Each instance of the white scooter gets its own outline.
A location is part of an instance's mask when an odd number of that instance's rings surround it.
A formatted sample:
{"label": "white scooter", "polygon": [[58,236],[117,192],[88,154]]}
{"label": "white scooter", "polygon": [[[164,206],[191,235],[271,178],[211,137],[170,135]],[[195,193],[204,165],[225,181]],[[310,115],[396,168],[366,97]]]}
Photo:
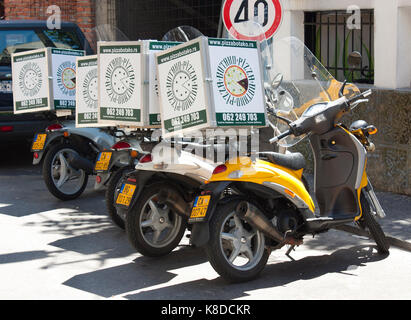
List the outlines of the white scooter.
{"label": "white scooter", "polygon": [[31,150],[33,153],[33,165],[38,165],[42,160],[42,172],[44,180],[49,191],[56,197],[61,200],[71,200],[80,196],[86,188],[88,181],[88,176],[94,174],[94,163],[99,152],[114,145],[119,139],[116,133],[116,129],[110,128],[76,128],[74,121],[70,120],[56,123],[46,128],[44,132],[37,133],[34,138]]}
{"label": "white scooter", "polygon": [[[210,178],[215,168],[226,160],[230,153],[236,152],[233,145],[231,151],[228,144],[204,145],[185,141],[176,142],[164,141],[155,146],[151,154],[143,157],[136,166],[136,170],[124,176],[117,186],[114,197],[118,215],[124,220],[126,229],[130,242],[142,254],[148,256],[161,256],[169,253],[179,244],[187,227],[187,218],[176,212],[187,212],[185,206],[192,201],[194,196],[204,182]],[[216,155],[227,154],[222,160],[216,163],[215,154]]]}

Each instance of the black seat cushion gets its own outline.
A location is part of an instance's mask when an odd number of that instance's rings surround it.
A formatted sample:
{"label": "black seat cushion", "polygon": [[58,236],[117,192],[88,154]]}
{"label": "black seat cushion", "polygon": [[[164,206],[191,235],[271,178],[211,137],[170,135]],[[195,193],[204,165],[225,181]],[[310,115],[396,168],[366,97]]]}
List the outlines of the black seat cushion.
{"label": "black seat cushion", "polygon": [[300,153],[294,153],[284,154],[273,152],[261,152],[257,154],[261,159],[266,159],[270,162],[293,170],[297,170],[304,169],[306,165],[306,162],[304,156]]}

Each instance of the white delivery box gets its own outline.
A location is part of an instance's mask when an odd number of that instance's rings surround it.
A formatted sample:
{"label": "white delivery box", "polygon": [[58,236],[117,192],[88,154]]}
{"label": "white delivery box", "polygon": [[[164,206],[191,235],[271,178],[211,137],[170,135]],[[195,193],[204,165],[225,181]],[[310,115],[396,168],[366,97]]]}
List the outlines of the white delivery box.
{"label": "white delivery box", "polygon": [[144,127],[144,121],[147,111],[144,107],[144,99],[146,99],[144,92],[144,66],[143,43],[140,41],[123,41],[119,42],[98,42],[98,97],[99,123],[116,126],[121,126]]}
{"label": "white delivery box", "polygon": [[12,59],[13,94],[14,104],[14,114],[43,111],[61,110],[65,109],[74,110],[76,105],[76,58],[80,56],[84,56],[84,51],[53,48],[46,48],[13,54]]}
{"label": "white delivery box", "polygon": [[82,57],[77,58],[77,64],[76,81],[77,85],[76,100],[76,127],[95,127],[98,123],[98,94],[97,55]]}
{"label": "white delivery box", "polygon": [[164,138],[209,128],[230,127],[238,128],[251,127],[257,128],[266,126],[266,115],[263,80],[263,71],[259,43],[255,41],[234,40],[201,37],[179,45],[156,54],[157,72],[159,83],[162,128]]}
{"label": "white delivery box", "polygon": [[156,74],[155,53],[178,44],[178,42],[167,42],[152,40],[140,40],[142,41],[124,42],[99,42],[98,47],[98,52],[99,114],[99,123],[109,125],[134,127],[143,128],[159,128],[161,125],[159,117],[160,115]]}
{"label": "white delivery box", "polygon": [[166,49],[173,47],[181,43],[179,42],[162,41],[150,40],[144,40],[145,46],[145,51],[147,54],[146,60],[148,64],[148,74],[147,78],[148,84],[147,88],[148,92],[148,118],[146,121],[147,127],[156,128],[161,128],[160,109],[160,104],[158,88],[158,84],[155,59],[155,54]]}

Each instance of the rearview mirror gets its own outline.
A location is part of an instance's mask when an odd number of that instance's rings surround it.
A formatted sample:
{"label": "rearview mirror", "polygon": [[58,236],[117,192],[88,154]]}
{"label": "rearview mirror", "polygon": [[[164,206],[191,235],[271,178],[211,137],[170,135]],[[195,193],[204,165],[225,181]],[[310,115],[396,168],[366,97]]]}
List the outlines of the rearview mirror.
{"label": "rearview mirror", "polygon": [[362,58],[361,53],[358,52],[358,51],[354,51],[350,53],[348,57],[348,63],[350,67],[359,67],[361,64]]}
{"label": "rearview mirror", "polygon": [[271,85],[273,89],[277,89],[280,85],[283,79],[283,75],[280,73],[278,73],[273,80],[271,84]]}

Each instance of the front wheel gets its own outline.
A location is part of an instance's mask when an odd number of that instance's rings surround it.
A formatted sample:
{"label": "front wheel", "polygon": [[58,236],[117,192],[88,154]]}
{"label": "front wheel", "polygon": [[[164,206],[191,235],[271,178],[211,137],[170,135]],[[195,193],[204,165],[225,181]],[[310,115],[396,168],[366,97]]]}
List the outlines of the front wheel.
{"label": "front wheel", "polygon": [[215,270],[226,280],[230,282],[242,282],[252,280],[258,276],[265,266],[271,252],[265,248],[265,238],[263,234],[254,228],[245,221],[237,214],[235,210],[240,200],[234,200],[218,206],[210,221],[210,239],[205,249],[209,261]]}
{"label": "front wheel", "polygon": [[80,151],[73,145],[68,143],[66,144],[59,144],[52,147],[50,149],[47,153],[43,165],[43,177],[49,191],[56,197],[64,201],[74,199],[80,196],[86,188],[88,180],[88,175],[83,169],[76,170],[69,165],[69,161],[70,155],[79,155]]}
{"label": "front wheel", "polygon": [[157,183],[145,188],[137,200],[135,206],[127,212],[126,223],[126,230],[130,243],[136,248],[138,252],[146,256],[155,257],[166,255],[176,248],[183,236],[186,228],[186,219],[176,213],[165,204],[159,202],[158,197],[161,191],[172,187],[164,183]]}
{"label": "front wheel", "polygon": [[368,229],[372,237],[377,245],[378,253],[385,254],[389,253],[389,248],[390,246],[386,237],[381,227],[374,217],[371,211],[370,206],[365,196],[362,193],[361,196],[362,216],[359,222],[360,226]]}

